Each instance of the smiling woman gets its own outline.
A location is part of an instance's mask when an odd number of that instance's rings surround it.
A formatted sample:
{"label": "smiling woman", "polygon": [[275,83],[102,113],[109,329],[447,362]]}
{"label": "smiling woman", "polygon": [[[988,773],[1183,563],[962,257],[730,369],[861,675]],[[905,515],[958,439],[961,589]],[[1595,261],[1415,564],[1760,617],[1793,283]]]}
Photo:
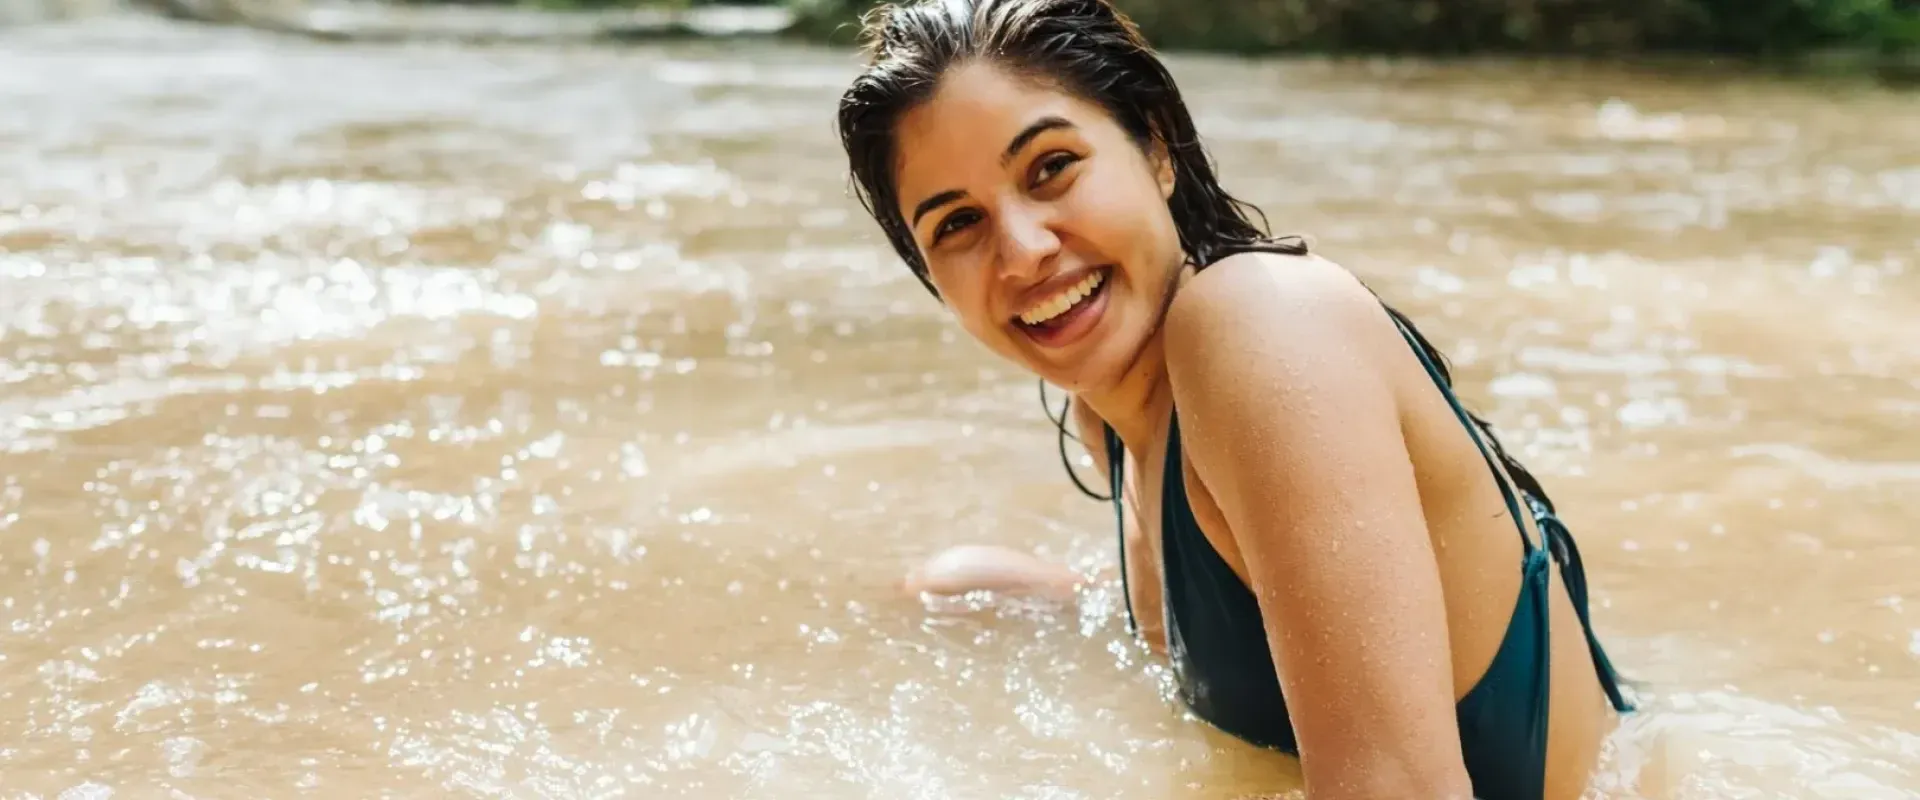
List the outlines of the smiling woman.
{"label": "smiling woman", "polygon": [[[862,199],[900,256],[970,334],[1000,356],[1073,393],[1073,422],[1110,486],[1120,526],[1121,572],[1135,628],[1173,664],[1186,702],[1200,717],[1247,742],[1299,754],[1310,798],[1476,797],[1497,800],[1579,797],[1617,711],[1629,710],[1607,657],[1589,628],[1583,565],[1543,488],[1454,397],[1442,359],[1404,316],[1383,305],[1345,269],[1308,253],[1299,239],[1271,239],[1217,180],[1172,77],[1125,18],[1103,0],[929,0],[877,9],[867,22],[870,64],[840,100],[839,128]],[[1072,582],[1061,570],[997,550],[944,553],[908,577],[913,591],[1022,590],[1057,592]]]}
{"label": "smiling woman", "polygon": [[[1165,210],[1173,179],[1170,161],[1141,148],[1094,107],[1075,95],[1038,88],[990,61],[957,66],[945,79],[940,103],[923,105],[904,114],[898,125],[900,141],[915,143],[896,152],[900,196],[915,199],[910,224],[916,247],[926,254],[927,276],[967,328],[989,347],[1071,391],[1083,391],[1100,377],[1089,358],[1104,366],[1109,380],[1125,369],[1119,360],[1133,355],[1126,338],[1088,336],[1106,318],[1137,331],[1159,316],[1171,272],[1117,271],[1118,264],[1171,265],[1180,261],[1177,235]],[[959,154],[981,150],[979,124],[997,115],[1008,130],[995,137],[1006,143],[977,160],[954,161]],[[1084,239],[1070,254],[1063,250],[1062,233]],[[1010,118],[1009,98],[1032,104]],[[1147,280],[1159,283],[1129,291],[1128,280]]]}

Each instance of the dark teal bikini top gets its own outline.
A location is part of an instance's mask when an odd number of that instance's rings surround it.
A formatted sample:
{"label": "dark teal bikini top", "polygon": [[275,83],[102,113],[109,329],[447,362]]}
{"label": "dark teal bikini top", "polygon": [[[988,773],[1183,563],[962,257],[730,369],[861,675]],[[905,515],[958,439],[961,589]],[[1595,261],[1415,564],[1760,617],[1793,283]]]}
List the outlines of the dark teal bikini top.
{"label": "dark teal bikini top", "polygon": [[[1484,800],[1539,800],[1544,791],[1550,693],[1549,560],[1556,561],[1585,632],[1594,667],[1615,710],[1632,710],[1620,691],[1620,681],[1589,623],[1585,572],[1573,538],[1546,502],[1527,493],[1523,498],[1547,544],[1537,548],[1529,538],[1520,514],[1523,497],[1507,482],[1472,419],[1410,331],[1402,324],[1401,331],[1487,461],[1525,546],[1521,567],[1524,578],[1504,640],[1486,673],[1456,707],[1464,760],[1477,799]],[[1203,535],[1185,492],[1177,415],[1170,425],[1163,485],[1163,609],[1168,651],[1183,700],[1197,716],[1243,741],[1297,755],[1298,749],[1256,598]],[[1110,427],[1105,435],[1116,514],[1121,510],[1124,446]],[[1129,625],[1135,628],[1129,593]],[[1122,583],[1127,582],[1123,548]]]}

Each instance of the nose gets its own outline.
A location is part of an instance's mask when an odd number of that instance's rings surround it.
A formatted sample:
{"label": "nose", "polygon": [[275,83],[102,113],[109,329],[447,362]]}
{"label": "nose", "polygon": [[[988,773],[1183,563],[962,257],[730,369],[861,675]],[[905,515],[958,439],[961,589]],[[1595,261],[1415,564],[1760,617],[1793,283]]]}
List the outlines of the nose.
{"label": "nose", "polygon": [[1025,280],[1045,275],[1047,266],[1061,251],[1061,241],[1055,229],[1056,217],[1045,204],[1026,202],[1010,202],[999,213],[999,253],[1003,277]]}

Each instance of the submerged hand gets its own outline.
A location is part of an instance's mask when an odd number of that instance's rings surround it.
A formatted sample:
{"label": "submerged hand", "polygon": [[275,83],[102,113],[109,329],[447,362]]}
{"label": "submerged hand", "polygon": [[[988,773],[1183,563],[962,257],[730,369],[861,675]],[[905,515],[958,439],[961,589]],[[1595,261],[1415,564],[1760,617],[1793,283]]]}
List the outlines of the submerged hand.
{"label": "submerged hand", "polygon": [[941,551],[907,574],[902,582],[902,589],[910,594],[958,595],[973,591],[992,591],[997,593],[1039,596],[1054,599],[1071,598],[1082,579],[1081,575],[1063,564],[1046,561],[1025,552],[995,545],[963,545]]}

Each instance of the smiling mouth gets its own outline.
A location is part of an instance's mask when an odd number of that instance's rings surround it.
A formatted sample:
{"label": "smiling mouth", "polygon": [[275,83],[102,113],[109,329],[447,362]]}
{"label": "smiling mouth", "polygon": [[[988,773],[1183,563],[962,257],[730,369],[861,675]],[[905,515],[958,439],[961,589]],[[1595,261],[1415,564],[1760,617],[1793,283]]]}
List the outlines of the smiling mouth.
{"label": "smiling mouth", "polygon": [[1104,267],[1096,270],[1077,283],[1058,292],[1015,317],[1015,322],[1024,328],[1039,331],[1060,327],[1088,305],[1099,294],[1109,278],[1109,269]]}

